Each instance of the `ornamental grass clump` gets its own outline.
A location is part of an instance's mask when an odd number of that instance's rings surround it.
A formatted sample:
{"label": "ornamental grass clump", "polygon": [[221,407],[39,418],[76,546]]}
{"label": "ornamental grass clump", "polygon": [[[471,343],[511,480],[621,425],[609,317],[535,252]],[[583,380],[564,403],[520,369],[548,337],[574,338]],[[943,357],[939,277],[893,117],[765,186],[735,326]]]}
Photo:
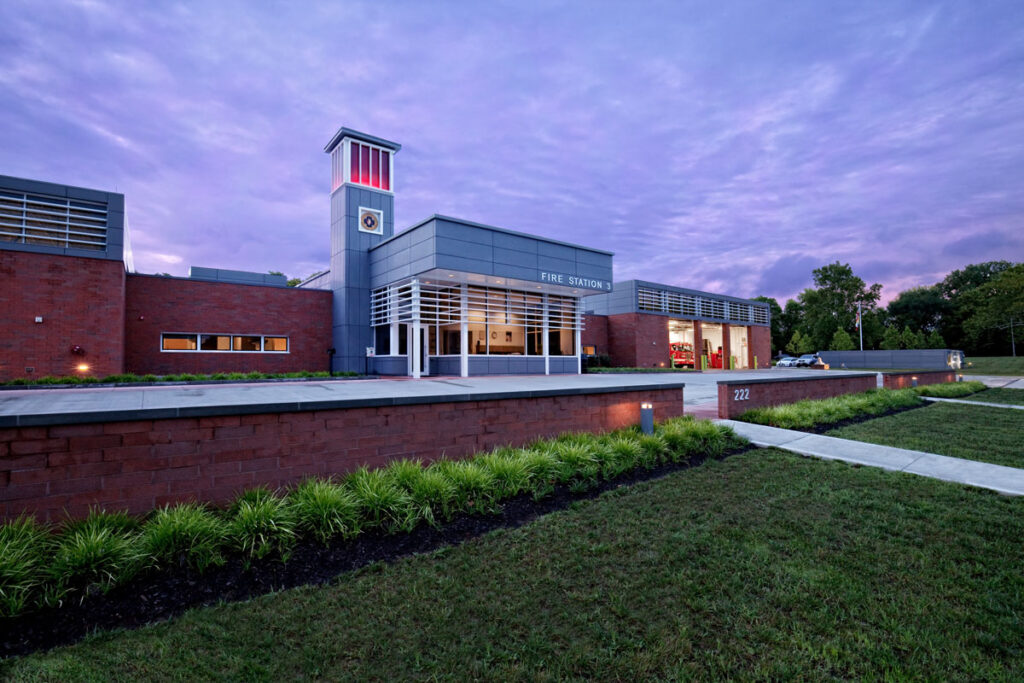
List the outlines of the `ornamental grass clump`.
{"label": "ornamental grass clump", "polygon": [[447,478],[433,467],[424,468],[419,460],[403,460],[390,464],[385,471],[399,487],[410,497],[415,517],[421,518],[434,527],[441,521],[450,519],[453,514],[453,506],[456,493],[455,485]]}
{"label": "ornamental grass clump", "polygon": [[279,498],[263,487],[244,492],[231,507],[227,524],[228,538],[230,544],[248,558],[260,559],[275,551],[285,558],[297,535],[297,525],[294,511],[285,499]]}
{"label": "ornamental grass clump", "polygon": [[386,471],[381,469],[370,470],[363,466],[351,473],[345,481],[346,488],[353,496],[367,525],[381,528],[388,532],[409,531],[415,527],[420,518],[409,494],[396,484]]}
{"label": "ornamental grass clump", "polygon": [[514,496],[530,487],[531,479],[531,471],[520,450],[505,448],[474,458],[477,464],[490,472],[494,489],[493,496],[495,501]]}
{"label": "ornamental grass clump", "polygon": [[351,538],[359,533],[361,526],[360,506],[353,494],[344,486],[325,480],[309,479],[303,482],[288,494],[288,502],[294,513],[297,526],[300,530],[326,544],[334,537]]}
{"label": "ornamental grass clump", "polygon": [[35,601],[43,584],[44,571],[48,564],[51,550],[50,534],[31,518],[21,517],[0,526],[0,617],[11,617],[23,611],[27,605]]}
{"label": "ornamental grass clump", "polygon": [[85,519],[67,524],[57,540],[53,556],[48,569],[51,581],[47,588],[46,601],[57,604],[67,596],[77,595],[80,600],[97,592],[103,592],[132,578],[143,565],[144,555],[139,542],[138,521],[124,513],[109,513],[93,510]]}
{"label": "ornamental grass clump", "polygon": [[195,503],[185,503],[158,509],[143,524],[140,541],[141,548],[153,565],[160,567],[189,566],[201,572],[211,565],[221,565],[224,561],[223,550],[228,538],[228,525],[203,505]]}
{"label": "ornamental grass clump", "polygon": [[431,467],[450,481],[454,488],[453,507],[454,511],[473,512],[488,512],[493,510],[495,495],[494,476],[491,471],[472,460],[440,460]]}

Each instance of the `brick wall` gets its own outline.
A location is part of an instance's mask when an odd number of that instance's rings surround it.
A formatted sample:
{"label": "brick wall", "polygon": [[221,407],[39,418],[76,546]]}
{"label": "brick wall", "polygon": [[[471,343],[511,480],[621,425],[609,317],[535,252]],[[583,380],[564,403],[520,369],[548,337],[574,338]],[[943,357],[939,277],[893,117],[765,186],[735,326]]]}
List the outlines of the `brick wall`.
{"label": "brick wall", "polygon": [[598,315],[583,315],[584,328],[581,337],[583,346],[594,346],[596,354],[609,354],[608,327],[608,320],[606,316]]}
{"label": "brick wall", "polygon": [[790,403],[805,399],[817,399],[866,391],[876,387],[876,375],[858,375],[854,376],[830,376],[808,379],[752,380],[748,382],[718,382],[718,414],[720,418],[729,419],[736,417],[746,411],[757,407]]}
{"label": "brick wall", "polygon": [[9,519],[24,511],[46,520],[85,515],[90,505],[142,514],[165,503],[195,499],[224,504],[240,490],[262,484],[273,487],[294,483],[307,476],[341,474],[362,465],[381,466],[396,458],[415,457],[430,461],[441,456],[460,457],[505,444],[521,445],[540,437],[550,437],[566,431],[606,431],[639,423],[639,402],[652,400],[657,421],[683,414],[682,388],[592,394],[198,418],[188,418],[8,429],[0,429],[0,518]]}
{"label": "brick wall", "polygon": [[612,365],[623,367],[656,367],[667,366],[669,361],[668,320],[667,316],[635,313],[608,315],[608,336]]}
{"label": "brick wall", "polygon": [[[139,374],[206,373],[238,371],[285,372],[308,370],[326,370],[328,366],[327,350],[332,346],[332,292],[326,291],[197,281],[153,276],[128,275],[124,326],[126,343],[125,370]],[[205,352],[185,353],[165,353],[160,350],[161,332],[281,335],[289,337],[290,352],[286,354]]]}
{"label": "brick wall", "polygon": [[[0,250],[0,361],[0,380],[51,375],[81,375],[102,376],[122,372],[124,352],[123,332],[125,279],[124,265],[121,261]],[[84,355],[76,355],[70,351],[74,344],[84,349]],[[81,372],[76,369],[79,364],[89,365],[89,371]],[[43,323],[35,323],[36,316],[42,317]]]}
{"label": "brick wall", "polygon": [[749,362],[751,367],[754,367],[754,357],[756,356],[758,368],[770,368],[772,355],[771,350],[771,334],[770,327],[752,325],[748,327],[750,339],[750,355]]}
{"label": "brick wall", "polygon": [[883,372],[883,387],[890,389],[898,389],[913,387],[913,378],[917,377],[917,382],[919,386],[930,384],[949,383],[956,381],[956,373],[953,371],[919,371],[917,372],[904,372],[900,373],[888,372]]}

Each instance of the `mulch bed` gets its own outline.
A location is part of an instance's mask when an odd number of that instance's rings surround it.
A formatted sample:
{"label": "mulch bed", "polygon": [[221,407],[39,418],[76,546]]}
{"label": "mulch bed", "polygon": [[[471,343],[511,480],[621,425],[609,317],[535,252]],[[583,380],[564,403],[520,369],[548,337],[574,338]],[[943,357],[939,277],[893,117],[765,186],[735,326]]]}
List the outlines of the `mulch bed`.
{"label": "mulch bed", "polygon": [[[106,593],[88,596],[81,602],[73,601],[60,607],[49,608],[0,621],[0,658],[27,654],[73,643],[98,630],[139,627],[171,618],[191,608],[221,602],[241,601],[286,588],[329,583],[340,575],[376,562],[392,562],[404,557],[462,543],[497,529],[518,527],[548,513],[568,508],[573,502],[595,498],[606,491],[665,476],[704,463],[705,457],[683,464],[666,464],[650,470],[637,469],[583,491],[573,491],[568,485],[558,485],[550,495],[537,501],[528,493],[504,501],[496,514],[464,515],[438,527],[423,525],[410,533],[386,534],[379,531],[365,532],[353,540],[332,542],[326,546],[312,539],[299,540],[286,563],[272,557],[247,563],[240,557],[232,557],[222,566],[209,568],[201,574],[187,567],[150,571]],[[747,447],[729,452],[725,457],[751,450]]]}

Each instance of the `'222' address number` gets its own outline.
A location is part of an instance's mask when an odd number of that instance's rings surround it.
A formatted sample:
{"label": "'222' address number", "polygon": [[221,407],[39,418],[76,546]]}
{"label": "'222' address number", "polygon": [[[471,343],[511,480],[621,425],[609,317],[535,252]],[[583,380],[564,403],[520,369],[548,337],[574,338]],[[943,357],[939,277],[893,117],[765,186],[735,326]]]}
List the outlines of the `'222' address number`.
{"label": "'222' address number", "polygon": [[734,390],[734,400],[737,401],[749,400],[749,388],[745,388],[743,389],[738,389]]}

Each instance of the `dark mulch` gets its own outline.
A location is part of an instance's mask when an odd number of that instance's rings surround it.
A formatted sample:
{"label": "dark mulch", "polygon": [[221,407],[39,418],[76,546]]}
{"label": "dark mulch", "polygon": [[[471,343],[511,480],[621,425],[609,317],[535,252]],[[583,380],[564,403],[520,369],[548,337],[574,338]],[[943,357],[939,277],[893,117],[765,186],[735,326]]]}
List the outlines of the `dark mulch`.
{"label": "dark mulch", "polygon": [[[584,491],[575,491],[566,485],[557,486],[551,494],[538,501],[527,493],[505,501],[496,514],[464,515],[438,527],[422,526],[410,533],[390,534],[369,531],[350,541],[335,541],[326,546],[309,538],[295,545],[286,564],[278,558],[246,562],[240,557],[232,557],[223,565],[200,574],[186,567],[149,572],[105,594],[93,595],[57,608],[51,608],[0,621],[0,658],[21,655],[74,643],[90,633],[101,630],[137,627],[175,617],[191,607],[243,600],[287,588],[327,583],[345,573],[376,562],[391,562],[407,556],[457,544],[497,529],[518,527],[548,513],[568,508],[573,502],[594,498],[606,491],[657,478],[704,463],[705,457],[683,464],[664,465],[650,470],[640,469],[600,483]],[[728,453],[726,457],[750,450],[746,447]]]}

